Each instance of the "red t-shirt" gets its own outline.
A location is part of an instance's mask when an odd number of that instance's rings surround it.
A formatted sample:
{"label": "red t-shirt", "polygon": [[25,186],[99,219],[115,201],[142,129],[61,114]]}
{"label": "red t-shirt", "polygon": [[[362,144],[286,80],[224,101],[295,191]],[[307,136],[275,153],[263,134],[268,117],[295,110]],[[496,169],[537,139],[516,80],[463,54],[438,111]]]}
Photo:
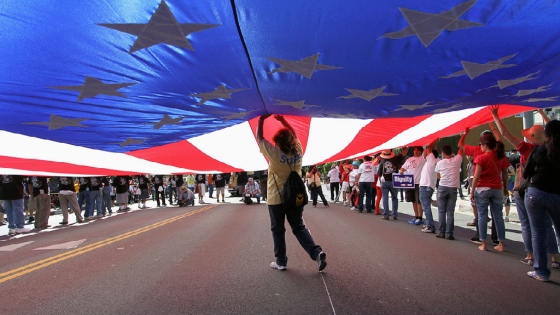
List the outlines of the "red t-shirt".
{"label": "red t-shirt", "polygon": [[502,189],[502,184],[501,175],[503,170],[510,166],[509,160],[505,157],[500,160],[498,160],[494,151],[479,155],[474,159],[474,164],[482,168],[481,175],[477,187],[487,187],[495,189]]}
{"label": "red t-shirt", "polygon": [[342,182],[349,182],[349,172],[345,171],[342,174],[341,178]]}
{"label": "red t-shirt", "polygon": [[517,149],[521,156],[520,161],[520,163],[525,164],[526,164],[530,154],[535,147],[538,147],[538,145],[525,142],[526,141],[522,141],[520,145],[517,148]]}

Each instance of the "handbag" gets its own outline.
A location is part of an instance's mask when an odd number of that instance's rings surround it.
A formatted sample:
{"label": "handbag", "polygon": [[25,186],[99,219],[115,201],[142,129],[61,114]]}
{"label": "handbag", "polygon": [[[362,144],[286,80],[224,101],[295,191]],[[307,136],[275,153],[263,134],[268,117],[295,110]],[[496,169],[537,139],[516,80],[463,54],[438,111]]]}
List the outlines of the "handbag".
{"label": "handbag", "polygon": [[519,163],[517,167],[516,172],[514,184],[513,191],[520,191],[521,186],[524,181],[523,174],[525,167],[525,165],[520,163]]}

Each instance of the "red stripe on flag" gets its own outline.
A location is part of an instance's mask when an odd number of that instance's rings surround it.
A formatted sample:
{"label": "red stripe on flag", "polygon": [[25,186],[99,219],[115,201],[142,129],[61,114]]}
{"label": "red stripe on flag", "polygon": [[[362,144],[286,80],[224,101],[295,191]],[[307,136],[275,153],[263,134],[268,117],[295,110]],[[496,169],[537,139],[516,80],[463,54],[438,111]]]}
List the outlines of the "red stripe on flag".
{"label": "red stripe on flag", "polygon": [[[360,130],[354,139],[348,139],[349,145],[345,148],[335,155],[318,164],[340,160],[376,147],[390,140],[397,135],[406,130],[416,125],[431,116],[426,114],[426,116],[422,116],[406,118],[399,118],[377,119],[374,120]],[[385,148],[389,150],[393,148]]]}
{"label": "red stripe on flag", "polygon": [[185,139],[178,142],[156,147],[128,152],[126,154],[149,161],[171,166],[193,170],[206,171],[217,170],[227,172],[239,172],[243,170],[230,166],[207,155]]}
{"label": "red stripe on flag", "polygon": [[34,175],[45,176],[40,174],[34,174],[33,172],[55,173],[60,174],[69,174],[98,175],[102,176],[109,175],[123,175],[140,174],[133,172],[127,172],[116,170],[92,167],[62,162],[58,162],[34,159],[19,158],[4,156],[0,156],[0,165],[4,168],[8,168],[26,171],[30,172],[25,174],[30,176]]}

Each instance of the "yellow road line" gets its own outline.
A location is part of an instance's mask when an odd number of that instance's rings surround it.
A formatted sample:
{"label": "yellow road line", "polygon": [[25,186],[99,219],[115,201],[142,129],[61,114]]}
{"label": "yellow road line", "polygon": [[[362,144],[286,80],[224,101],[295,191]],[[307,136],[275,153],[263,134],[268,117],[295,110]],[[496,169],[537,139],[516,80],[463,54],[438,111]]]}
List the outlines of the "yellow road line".
{"label": "yellow road line", "polygon": [[117,236],[70,251],[18,268],[0,274],[0,284],[6,281],[59,262],[88,252],[133,236],[146,232],[159,227],[184,218],[210,209],[219,205],[210,205],[194,211],[193,211],[168,219],[156,223],[139,229],[122,234]]}

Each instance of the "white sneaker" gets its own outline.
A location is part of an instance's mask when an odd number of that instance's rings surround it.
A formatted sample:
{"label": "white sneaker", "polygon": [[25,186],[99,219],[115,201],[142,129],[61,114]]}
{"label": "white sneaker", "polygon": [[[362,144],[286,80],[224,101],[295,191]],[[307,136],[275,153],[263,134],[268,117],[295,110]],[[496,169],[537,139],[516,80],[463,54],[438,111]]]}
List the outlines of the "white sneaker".
{"label": "white sneaker", "polygon": [[354,211],[358,209],[355,207],[351,207],[350,210],[354,210]]}
{"label": "white sneaker", "polygon": [[9,231],[8,235],[15,235],[16,233],[16,229],[9,229]]}
{"label": "white sneaker", "polygon": [[505,222],[509,222],[510,221],[508,216],[505,216],[504,220]]}
{"label": "white sneaker", "polygon": [[17,234],[27,233],[31,231],[31,229],[27,228],[23,227],[25,228],[17,228],[15,232]]}
{"label": "white sneaker", "polygon": [[274,269],[281,270],[287,270],[287,266],[281,266],[276,264],[278,263],[274,262],[271,262],[270,267]]}
{"label": "white sneaker", "polygon": [[345,201],[344,200],[344,205],[342,206],[347,206],[347,202]]}

